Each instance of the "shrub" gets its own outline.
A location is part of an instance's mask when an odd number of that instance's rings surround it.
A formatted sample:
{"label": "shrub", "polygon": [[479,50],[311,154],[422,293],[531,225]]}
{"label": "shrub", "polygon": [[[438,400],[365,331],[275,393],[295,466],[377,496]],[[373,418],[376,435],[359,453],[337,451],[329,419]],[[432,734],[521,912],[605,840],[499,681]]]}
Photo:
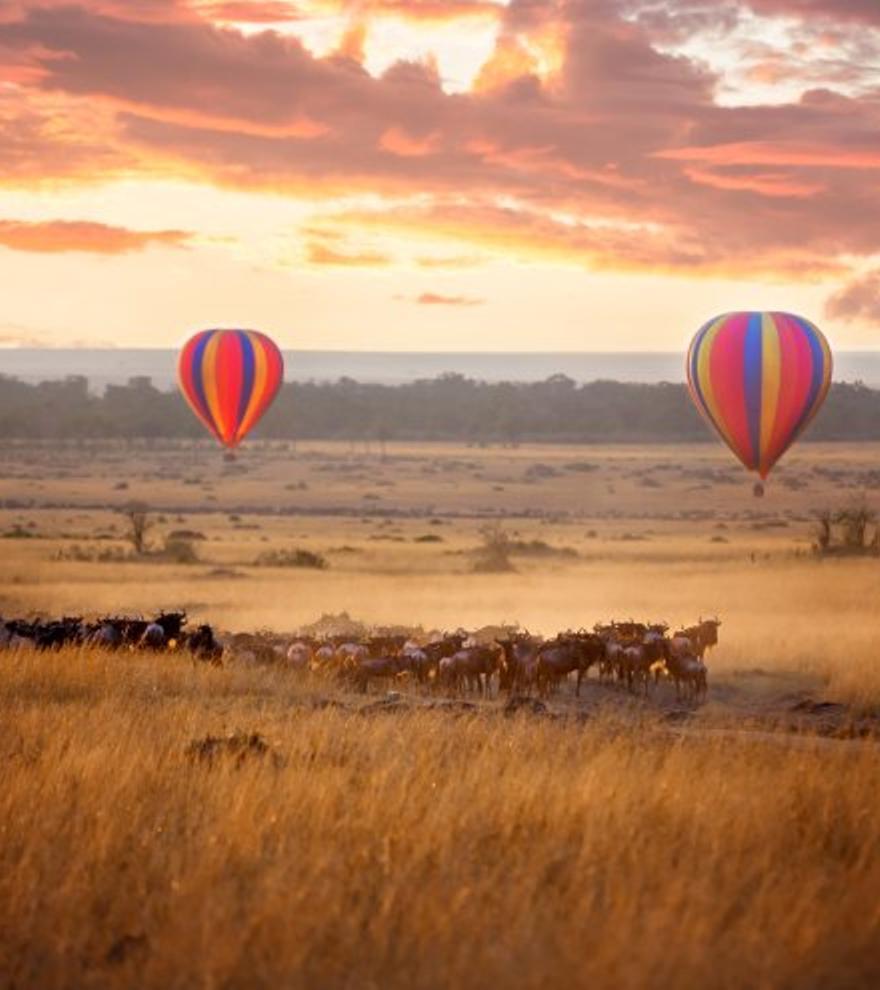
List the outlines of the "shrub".
{"label": "shrub", "polygon": [[477,548],[472,569],[475,573],[508,573],[516,570],[510,559],[511,549],[511,541],[508,535],[500,523],[490,523],[481,528],[480,533],[482,540],[481,546]]}
{"label": "shrub", "polygon": [[258,556],[255,562],[257,566],[306,568],[317,569],[326,569],[329,565],[327,560],[322,555],[300,548],[285,549],[265,551]]}
{"label": "shrub", "polygon": [[193,564],[198,563],[200,559],[194,545],[190,540],[177,538],[169,536],[165,540],[163,548],[160,555],[163,559],[176,564]]}

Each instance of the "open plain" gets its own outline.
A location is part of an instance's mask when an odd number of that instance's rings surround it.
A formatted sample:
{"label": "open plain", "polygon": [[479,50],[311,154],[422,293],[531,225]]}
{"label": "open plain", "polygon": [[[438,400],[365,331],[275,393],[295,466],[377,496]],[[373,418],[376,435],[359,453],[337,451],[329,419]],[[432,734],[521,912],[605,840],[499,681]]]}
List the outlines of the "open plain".
{"label": "open plain", "polygon": [[[579,700],[566,684],[534,709],[507,711],[504,697],[451,699],[406,683],[391,698],[373,689],[365,697],[319,675],[228,660],[221,669],[192,665],[180,657],[74,650],[0,654],[0,830],[0,984],[43,987],[306,986],[643,986],[646,971],[656,986],[871,986],[880,978],[880,747],[880,626],[876,621],[880,568],[876,556],[820,558],[813,553],[815,510],[870,502],[880,483],[876,447],[804,444],[779,469],[762,500],[717,447],[473,447],[440,445],[256,444],[226,462],[207,444],[0,446],[0,615],[148,613],[178,607],[226,632],[270,630],[279,640],[320,619],[430,632],[505,624],[545,635],[614,618],[664,621],[674,628],[709,615],[721,618],[720,643],[709,655],[709,695],[704,705],[682,704],[665,682],[647,700],[590,676]],[[512,571],[476,574],[473,565],[487,526],[500,526],[511,542]],[[134,499],[150,507],[149,553],[131,555],[122,508]],[[198,741],[235,734],[260,740],[231,757],[199,758]],[[272,565],[295,548],[323,557],[324,569]]]}

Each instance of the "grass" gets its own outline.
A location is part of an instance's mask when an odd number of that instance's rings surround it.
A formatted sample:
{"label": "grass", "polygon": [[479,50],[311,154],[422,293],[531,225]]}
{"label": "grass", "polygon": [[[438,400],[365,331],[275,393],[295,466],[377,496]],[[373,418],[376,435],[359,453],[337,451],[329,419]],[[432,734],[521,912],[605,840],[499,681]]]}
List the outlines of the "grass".
{"label": "grass", "polygon": [[[298,683],[277,674],[193,670],[175,663],[77,653],[20,660],[0,681],[4,783],[0,796],[0,970],[9,986],[385,986],[643,986],[648,971],[655,986],[867,986],[880,975],[876,946],[880,931],[880,818],[875,783],[880,773],[880,748],[838,745],[792,750],[759,743],[679,739],[647,724],[637,729],[609,718],[579,727],[486,715],[462,718],[431,712],[370,718],[332,710],[310,711]],[[191,739],[232,730],[260,731],[283,761],[207,766],[184,756]]]}
{"label": "grass", "polygon": [[[710,656],[710,702],[680,731],[637,703],[598,706],[585,722],[423,710],[370,716],[311,703],[338,690],[266,669],[194,669],[179,660],[79,652],[0,660],[0,987],[486,987],[869,987],[879,982],[880,746],[867,742],[711,730],[765,726],[805,694],[880,712],[879,569],[875,560],[816,560],[807,553],[812,509],[838,484],[813,469],[832,466],[856,478],[877,454],[874,448],[800,448],[790,469],[808,488],[777,486],[758,504],[745,488],[705,480],[725,462],[709,449],[675,449],[682,468],[660,471],[669,454],[648,448],[493,451],[399,448],[381,466],[338,446],[303,446],[295,459],[260,449],[228,483],[204,451],[189,452],[185,473],[217,481],[218,503],[207,513],[203,494],[169,478],[143,476],[137,458],[98,451],[81,477],[53,479],[58,452],[32,451],[25,479],[11,454],[0,496],[28,504],[0,510],[0,531],[33,525],[42,539],[9,541],[0,557],[0,613],[95,613],[187,607],[191,618],[232,630],[291,630],[340,611],[371,624],[447,629],[508,622],[542,633],[633,616],[681,624],[719,613],[721,644]],[[183,528],[198,530],[200,566],[53,560],[67,546],[121,547],[110,479],[131,474],[133,490],[166,516],[155,537]],[[574,548],[576,558],[517,558],[517,573],[469,573],[486,503],[509,516],[503,527],[518,544]],[[206,764],[185,756],[191,741],[234,732],[262,734],[278,758]],[[293,546],[333,559],[327,571],[254,566],[256,558]],[[361,497],[380,477],[396,482],[378,505],[401,515],[367,516]],[[559,471],[526,488],[514,480],[536,460]],[[319,469],[358,460],[363,482]],[[442,544],[422,541],[429,518],[444,522]],[[310,513],[317,490],[338,515]],[[664,487],[645,491],[638,481],[655,470]],[[154,457],[164,472],[180,453],[159,450]],[[423,466],[437,463],[443,480],[422,477]],[[209,576],[217,569],[248,577],[241,582]],[[565,471],[582,455],[595,471]],[[773,518],[790,526],[753,529]],[[727,544],[710,542],[722,524]]]}

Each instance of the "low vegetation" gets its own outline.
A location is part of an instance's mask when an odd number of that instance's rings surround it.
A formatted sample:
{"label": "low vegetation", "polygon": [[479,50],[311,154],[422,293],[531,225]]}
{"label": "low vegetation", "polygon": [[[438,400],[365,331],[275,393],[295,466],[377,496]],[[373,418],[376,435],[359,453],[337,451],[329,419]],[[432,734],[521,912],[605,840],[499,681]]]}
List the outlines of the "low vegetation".
{"label": "low vegetation", "polygon": [[89,986],[156,988],[187,985],[440,987],[643,986],[646,972],[657,987],[870,986],[879,979],[880,816],[877,801],[880,748],[840,742],[785,748],[760,740],[690,738],[648,723],[637,730],[608,716],[583,724],[425,711],[399,714],[374,706],[369,716],[337,710],[275,672],[200,669],[97,654],[24,657],[0,679],[2,788],[0,792],[0,969],[8,986]]}
{"label": "low vegetation", "polygon": [[500,523],[491,523],[480,528],[481,544],[473,553],[472,569],[474,573],[485,574],[509,573],[516,570],[510,558],[512,552],[511,539],[508,533]]}
{"label": "low vegetation", "polygon": [[261,552],[255,562],[257,566],[287,568],[302,568],[322,570],[326,569],[329,565],[328,561],[321,554],[301,548],[288,549],[282,548]]}
{"label": "low vegetation", "polygon": [[819,556],[880,556],[880,529],[877,512],[870,506],[864,498],[858,498],[849,505],[837,510],[825,509],[816,513],[814,550]]}

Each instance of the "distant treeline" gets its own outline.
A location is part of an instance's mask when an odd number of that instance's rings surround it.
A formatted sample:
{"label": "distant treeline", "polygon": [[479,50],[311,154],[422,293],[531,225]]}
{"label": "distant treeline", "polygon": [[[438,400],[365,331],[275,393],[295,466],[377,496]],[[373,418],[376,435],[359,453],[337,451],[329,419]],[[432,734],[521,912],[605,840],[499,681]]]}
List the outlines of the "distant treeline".
{"label": "distant treeline", "polygon": [[[393,387],[344,379],[331,383],[286,383],[273,406],[253,435],[262,439],[443,440],[478,442],[689,442],[709,439],[709,432],[690,402],[685,386],[677,384],[629,384],[602,380],[580,386],[562,374],[534,383],[484,383],[453,374]],[[179,438],[199,438],[206,435],[177,391],[158,391],[147,378],[133,378],[124,386],[109,386],[101,396],[89,392],[86,378],[75,377],[33,385],[0,375],[0,439]],[[836,384],[808,436],[814,441],[880,440],[880,392],[860,384]]]}

